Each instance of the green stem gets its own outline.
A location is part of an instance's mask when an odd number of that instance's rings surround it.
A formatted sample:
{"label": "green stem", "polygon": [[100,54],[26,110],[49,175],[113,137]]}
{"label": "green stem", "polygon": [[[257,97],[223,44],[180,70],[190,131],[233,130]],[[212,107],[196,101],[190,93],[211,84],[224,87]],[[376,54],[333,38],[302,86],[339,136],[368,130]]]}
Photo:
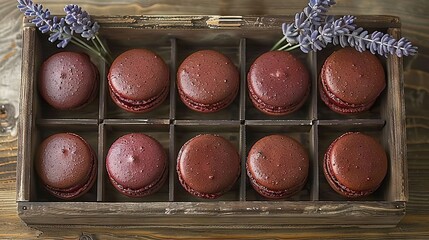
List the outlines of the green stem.
{"label": "green stem", "polygon": [[286,36],[285,36],[279,40],[271,49],[271,51],[273,51],[277,49],[286,39]]}
{"label": "green stem", "polygon": [[292,46],[283,50],[287,51],[291,51],[292,50],[300,47],[300,44],[298,44],[293,46]]}
{"label": "green stem", "polygon": [[91,39],[91,41],[96,48],[98,52],[101,52],[101,50],[97,43],[93,40],[95,39]]}
{"label": "green stem", "polygon": [[73,35],[72,39],[78,42],[82,45],[86,47],[87,49],[92,51],[94,52],[98,52],[100,55],[101,53],[96,50],[98,49],[95,49],[83,41],[77,37],[74,37]]}
{"label": "green stem", "polygon": [[98,34],[96,34],[95,37],[98,42],[102,48],[105,53],[106,53],[107,57],[111,60],[113,60],[113,59],[110,53],[104,45],[100,38],[99,39]]}
{"label": "green stem", "polygon": [[278,49],[278,51],[281,51],[291,46],[291,44],[289,43],[287,44],[286,44]]}
{"label": "green stem", "polygon": [[110,65],[110,62],[99,52],[95,49],[91,47],[82,41],[78,41],[74,36],[71,41],[74,44],[84,49],[86,49],[90,51],[101,58],[105,63]]}

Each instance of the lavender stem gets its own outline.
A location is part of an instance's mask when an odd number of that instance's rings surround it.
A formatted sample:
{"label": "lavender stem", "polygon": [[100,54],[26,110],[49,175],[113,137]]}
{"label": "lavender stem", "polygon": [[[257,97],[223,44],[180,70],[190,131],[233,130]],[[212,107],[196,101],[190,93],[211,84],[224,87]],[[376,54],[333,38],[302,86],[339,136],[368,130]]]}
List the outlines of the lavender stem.
{"label": "lavender stem", "polygon": [[[276,50],[280,51],[285,50],[285,48],[287,52],[289,49],[286,49],[287,48],[291,46],[293,46],[289,43],[283,46]],[[296,45],[292,47],[298,46],[300,45]],[[291,50],[295,48],[291,48],[290,50]]]}
{"label": "lavender stem", "polygon": [[97,43],[93,40],[95,39],[91,39],[91,41],[96,48],[99,53],[101,50]]}
{"label": "lavender stem", "polygon": [[79,46],[84,49],[86,49],[91,52],[98,56],[106,63],[110,65],[109,61],[99,52],[95,49],[87,44],[81,40],[75,37],[73,37],[71,41],[73,43]]}
{"label": "lavender stem", "polygon": [[98,42],[102,48],[104,52],[109,59],[109,60],[113,60],[112,55],[111,57],[110,51],[108,51],[101,40],[98,36],[98,34],[96,34],[95,37]]}
{"label": "lavender stem", "polygon": [[286,39],[286,36],[285,36],[279,40],[271,49],[271,51],[273,51],[277,49]]}
{"label": "lavender stem", "polygon": [[280,50],[291,51],[292,50],[300,47],[300,44],[297,44],[292,46],[288,48],[285,48],[289,46],[287,45],[291,46],[288,44],[279,49]]}

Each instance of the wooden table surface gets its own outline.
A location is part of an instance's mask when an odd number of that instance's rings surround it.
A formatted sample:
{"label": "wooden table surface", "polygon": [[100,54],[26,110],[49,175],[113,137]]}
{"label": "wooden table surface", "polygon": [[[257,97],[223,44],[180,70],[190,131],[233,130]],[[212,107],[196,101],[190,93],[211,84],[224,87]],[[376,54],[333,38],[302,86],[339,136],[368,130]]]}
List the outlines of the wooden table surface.
{"label": "wooden table surface", "polygon": [[[334,14],[357,14],[394,15],[401,17],[403,35],[420,48],[417,56],[405,58],[404,65],[408,167],[409,187],[409,201],[407,205],[407,215],[396,228],[380,229],[362,229],[356,228],[332,229],[310,229],[258,230],[204,230],[198,229],[188,230],[160,228],[152,229],[144,229],[136,227],[116,227],[66,226],[56,227],[48,226],[31,228],[22,223],[17,215],[16,194],[16,167],[17,145],[16,127],[6,133],[0,132],[0,239],[32,239],[37,238],[80,239],[142,239],[237,238],[250,238],[331,239],[335,238],[350,239],[381,239],[385,238],[402,239],[429,239],[429,233],[429,32],[429,0],[410,0],[406,1],[388,0],[379,1],[367,0],[337,0],[337,4],[330,12]],[[222,0],[218,1],[208,0],[193,1],[189,0],[177,1],[169,0],[155,1],[151,0],[141,1],[83,1],[41,0],[36,2],[42,3],[54,12],[60,14],[65,3],[78,3],[93,15],[125,14],[196,14],[243,15],[289,15],[301,10],[306,5],[306,0],[271,0],[263,1],[241,0]],[[18,100],[20,84],[21,48],[21,15],[16,8],[16,0],[0,0],[0,105],[7,104],[14,107],[16,112],[13,118],[18,116]],[[0,120],[4,117],[0,111]]]}

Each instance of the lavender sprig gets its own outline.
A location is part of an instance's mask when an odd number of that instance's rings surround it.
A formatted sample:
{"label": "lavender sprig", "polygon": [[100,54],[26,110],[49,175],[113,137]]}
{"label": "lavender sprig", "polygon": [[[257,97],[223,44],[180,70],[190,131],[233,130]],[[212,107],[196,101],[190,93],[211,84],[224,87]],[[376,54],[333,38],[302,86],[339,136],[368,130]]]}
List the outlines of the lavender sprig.
{"label": "lavender sprig", "polygon": [[65,22],[72,27],[69,27],[75,32],[79,34],[81,34],[82,37],[88,39],[86,40],[94,39],[99,29],[99,26],[97,22],[93,22],[91,19],[90,15],[80,7],[77,5],[72,4],[65,6],[64,10],[66,13]]}
{"label": "lavender sprig", "polygon": [[[391,35],[376,31],[370,34],[362,28],[358,28],[354,22],[356,18],[349,15],[336,19],[332,16],[327,15],[328,8],[336,3],[335,1],[325,0],[310,0],[308,6],[304,8],[303,12],[295,14],[294,23],[283,23],[282,28],[284,37],[273,46],[272,50],[282,50],[289,51],[299,47],[305,53],[312,51],[317,51],[321,50],[330,44],[353,47],[360,52],[367,50],[374,54],[379,54],[386,57],[390,54],[394,54],[399,57],[413,55],[417,54],[417,47],[412,45],[410,41],[404,38],[397,40]],[[283,44],[286,40],[287,44]]]}
{"label": "lavender sprig", "polygon": [[39,30],[43,33],[51,32],[48,39],[50,42],[54,42],[58,40],[60,41],[56,46],[60,48],[64,48],[71,40],[72,36],[72,32],[68,26],[65,26],[64,19],[59,19],[59,21],[57,17],[50,18],[50,13],[49,9],[44,10],[42,4],[35,4],[30,0],[18,0],[19,5],[18,6],[19,10],[27,16],[31,16],[35,17],[30,21],[37,26]]}
{"label": "lavender sprig", "polygon": [[296,14],[295,17],[294,22],[289,24],[283,23],[282,28],[284,37],[280,40],[273,46],[272,50],[275,50],[285,41],[289,42],[279,50],[281,50],[298,43],[301,38],[301,41],[305,35],[311,35],[311,32],[317,29],[317,27],[321,25],[325,22],[327,15],[328,8],[335,4],[336,4],[335,0],[310,0],[307,6],[303,10],[302,12]]}
{"label": "lavender sprig", "polygon": [[[110,53],[98,36],[99,26],[97,22],[93,22],[89,14],[76,5],[68,5],[63,9],[66,13],[65,18],[59,18],[55,16],[52,19],[49,9],[44,10],[42,4],[34,4],[32,0],[18,0],[18,9],[26,16],[33,18],[29,21],[35,24],[42,33],[50,33],[48,40],[52,42],[60,41],[57,45],[58,48],[65,48],[70,42],[95,54],[108,64],[110,64],[112,60]],[[78,33],[81,37],[91,41],[92,44],[88,44],[78,36],[75,36],[74,33]]]}

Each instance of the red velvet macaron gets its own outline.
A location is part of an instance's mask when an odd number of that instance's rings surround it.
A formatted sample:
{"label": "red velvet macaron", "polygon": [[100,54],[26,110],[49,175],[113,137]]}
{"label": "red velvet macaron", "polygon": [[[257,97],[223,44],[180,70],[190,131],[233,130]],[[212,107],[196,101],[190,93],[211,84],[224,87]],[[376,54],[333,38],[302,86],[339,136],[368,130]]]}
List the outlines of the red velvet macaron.
{"label": "red velvet macaron", "polygon": [[368,110],[373,104],[386,86],[385,73],[382,65],[379,59],[368,51],[363,52],[359,52],[352,48],[343,48],[331,54],[326,60],[321,70],[319,91],[322,101],[332,110],[338,113],[345,114],[353,114],[362,112]]}
{"label": "red velvet macaron", "polygon": [[270,115],[285,115],[293,112],[299,109],[305,102],[309,94],[311,85],[309,72],[305,66],[295,57],[291,53],[283,51],[271,51],[263,54],[256,59],[251,66],[247,76],[248,89],[250,98],[254,106],[261,111]]}
{"label": "red velvet macaron", "polygon": [[39,72],[38,87],[39,93],[46,102],[53,107],[60,110],[77,109],[81,108],[93,101],[97,94],[99,82],[99,74],[97,69],[93,63],[90,60],[89,56],[83,53],[73,52],[59,52],[48,58],[42,65]]}
{"label": "red velvet macaron", "polygon": [[386,175],[388,165],[386,152],[377,140],[370,136],[359,132],[349,132],[342,135],[332,142],[325,154],[323,167],[325,176],[330,186],[341,195],[350,198],[366,196],[378,189]]}
{"label": "red velvet macaron", "polygon": [[112,99],[118,106],[127,111],[139,113],[151,111],[162,103],[167,97],[169,90],[169,72],[168,67],[161,57],[151,51],[144,49],[132,49],[121,54],[115,59],[110,68],[108,75],[109,91]]}
{"label": "red velvet macaron", "polygon": [[178,69],[177,76],[177,84],[179,95],[183,103],[189,108],[196,111],[206,113],[219,111],[229,106],[235,100],[239,87],[239,74],[237,69],[233,62],[227,57],[221,53],[211,50],[201,50],[190,55],[184,60]]}
{"label": "red velvet macaron", "polygon": [[213,199],[219,197],[232,188],[240,174],[240,160],[238,152],[232,144],[224,138],[220,136],[208,134],[196,136],[185,143],[180,150],[177,159],[177,171],[180,182],[184,189],[193,195],[202,198]]}
{"label": "red velvet macaron", "polygon": [[58,133],[47,138],[40,144],[36,158],[34,163],[36,171],[42,183],[48,192],[57,197],[63,199],[73,199],[83,195],[92,187],[96,179],[97,167],[97,159],[90,145],[81,137],[72,133]]}
{"label": "red velvet macaron", "polygon": [[140,133],[131,133],[118,138],[111,146],[106,157],[106,167],[111,183],[118,191],[127,196],[132,197],[141,197],[149,195],[158,191],[164,184],[167,178],[168,168],[168,160],[167,155],[162,146],[157,140],[147,135]]}
{"label": "red velvet macaron", "polygon": [[308,154],[302,145],[294,139],[283,135],[269,135],[257,141],[251,148],[248,154],[246,165],[247,170],[247,174],[254,189],[261,195],[267,198],[274,199],[286,198],[292,196],[300,191],[306,185],[309,168],[309,159]]}

